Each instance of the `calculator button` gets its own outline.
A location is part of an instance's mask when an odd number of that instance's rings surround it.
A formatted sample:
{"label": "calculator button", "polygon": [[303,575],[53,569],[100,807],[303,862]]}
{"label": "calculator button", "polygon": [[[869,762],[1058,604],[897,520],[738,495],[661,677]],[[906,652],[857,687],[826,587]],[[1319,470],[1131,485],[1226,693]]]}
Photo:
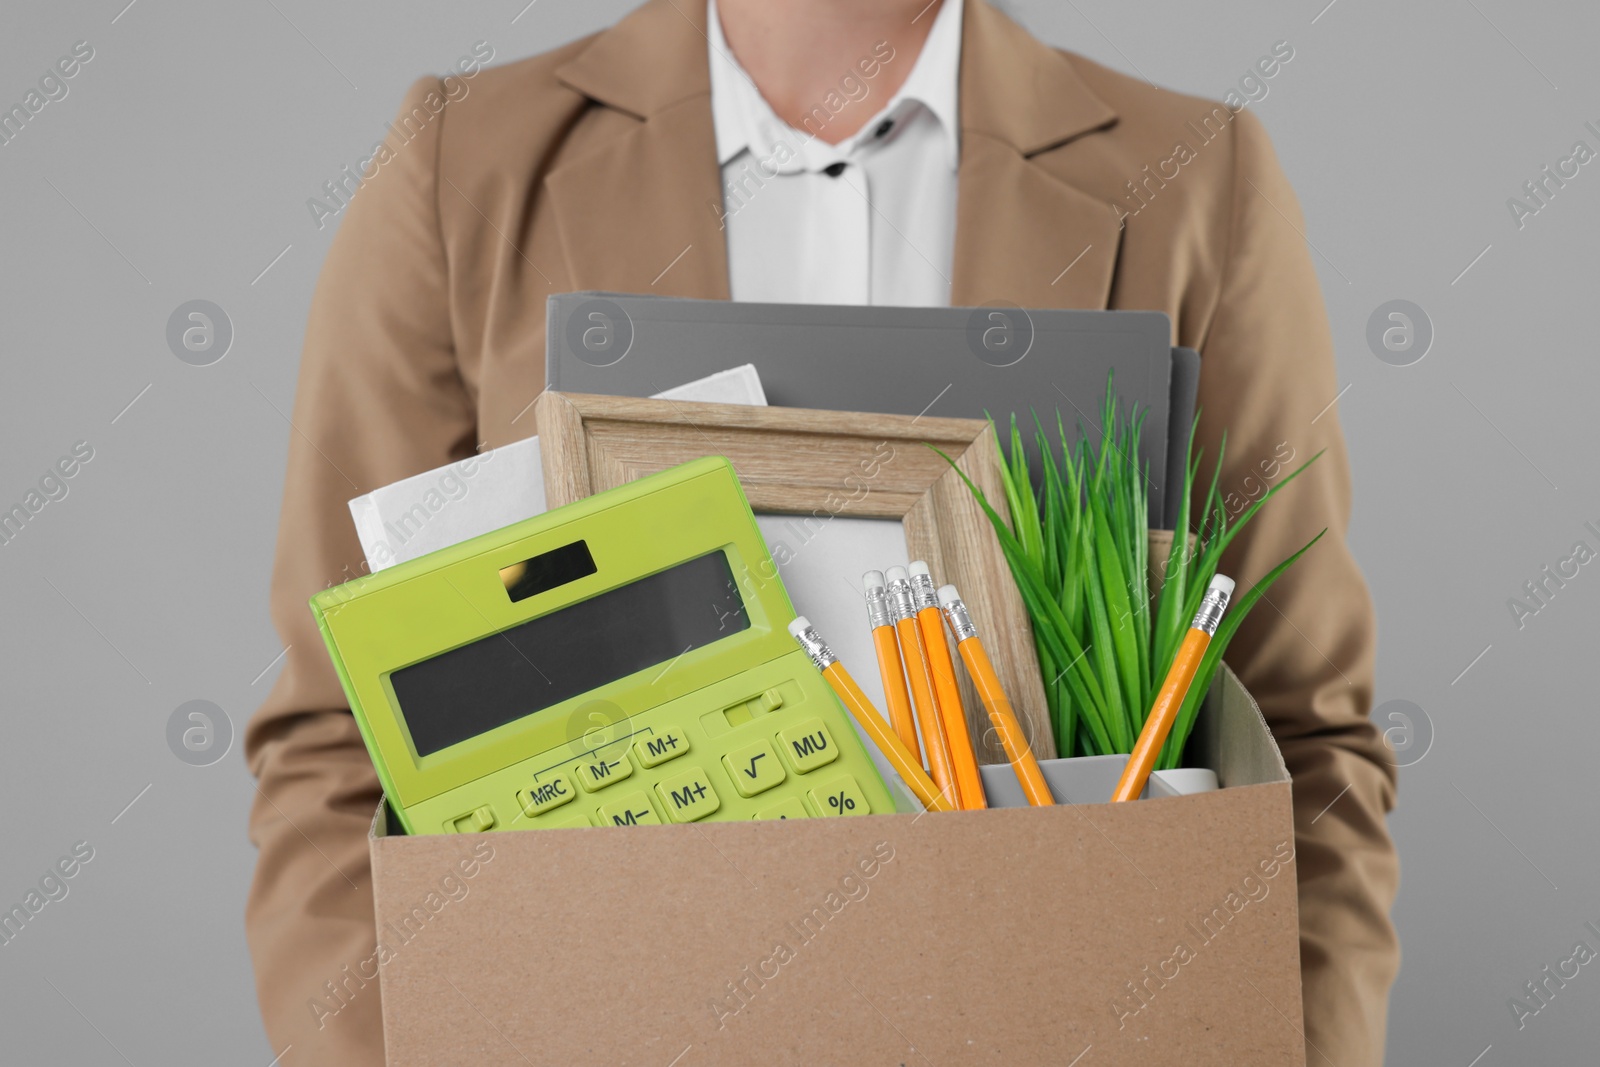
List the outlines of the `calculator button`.
{"label": "calculator button", "polygon": [[544,782],[535,784],[527,789],[518,791],[517,797],[524,815],[531,818],[564,805],[574,799],[578,791],[572,781],[566,774],[556,774]]}
{"label": "calculator button", "polygon": [[598,808],[602,825],[652,825],[660,823],[644,791],[636,791]]}
{"label": "calculator button", "polygon": [[780,748],[790,764],[797,773],[804,774],[834,761],[839,754],[836,744],[822,721],[816,717],[781,732],[777,735]]}
{"label": "calculator button", "polygon": [[704,770],[698,767],[690,769],[681,775],[658,782],[655,787],[661,801],[674,822],[685,823],[699,820],[717,811],[720,806],[720,800]]}
{"label": "calculator button", "polygon": [[446,832],[457,832],[464,833],[485,832],[496,826],[496,818],[491,807],[485,805],[459,816],[447,822],[445,828]]}
{"label": "calculator button", "polygon": [[644,738],[635,743],[634,750],[642,767],[652,768],[683,755],[689,751],[690,745],[686,735],[677,730],[667,730],[653,736]]}
{"label": "calculator button", "polygon": [[536,822],[534,826],[538,828],[587,828],[593,825],[588,815],[579,812],[566,816],[549,816]]}
{"label": "calculator button", "polygon": [[821,815],[825,817],[871,814],[870,806],[858,783],[852,776],[846,775],[811,790],[807,794]]}
{"label": "calculator button", "polygon": [[633,772],[633,767],[624,754],[615,759],[609,760],[596,758],[579,764],[577,768],[577,777],[585,790],[592,793],[600,790],[629,777]]}
{"label": "calculator button", "polygon": [[754,818],[760,820],[791,819],[808,818],[809,814],[798,797],[788,797],[773,805],[755,812]]}
{"label": "calculator button", "polygon": [[722,757],[723,764],[740,795],[746,797],[754,796],[776,786],[784,781],[787,775],[771,745],[765,740],[760,740],[734,750]]}

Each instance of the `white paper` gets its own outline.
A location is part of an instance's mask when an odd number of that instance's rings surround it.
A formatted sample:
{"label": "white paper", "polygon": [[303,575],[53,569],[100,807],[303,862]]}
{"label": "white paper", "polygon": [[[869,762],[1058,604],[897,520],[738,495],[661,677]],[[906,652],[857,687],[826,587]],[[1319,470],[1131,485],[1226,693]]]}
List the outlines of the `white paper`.
{"label": "white paper", "polygon": [[[899,520],[762,514],[756,519],[798,615],[806,617],[880,712],[887,715],[883,684],[868,623],[861,579],[866,571],[906,565],[909,560],[903,525]],[[900,811],[923,811],[878,748],[852,720],[868,754],[896,793]]]}
{"label": "white paper", "polygon": [[[546,510],[541,453],[536,435],[400,481],[348,502],[370,571],[375,572],[542,513]],[[746,363],[656,395],[664,399],[766,406],[766,399],[756,367]]]}

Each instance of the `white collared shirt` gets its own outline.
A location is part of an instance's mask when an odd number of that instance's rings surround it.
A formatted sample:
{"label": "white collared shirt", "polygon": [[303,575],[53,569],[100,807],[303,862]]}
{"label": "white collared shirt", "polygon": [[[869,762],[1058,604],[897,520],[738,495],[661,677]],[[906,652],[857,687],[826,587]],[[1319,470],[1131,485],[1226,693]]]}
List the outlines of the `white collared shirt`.
{"label": "white collared shirt", "polygon": [[799,131],[778,118],[731,52],[722,33],[715,0],[709,0],[708,19],[711,101],[723,190],[722,222],[726,238],[731,298],[746,301],[948,307],[954,243],[959,149],[958,87],[963,0],[945,0],[903,86],[856,134],[834,146],[817,136],[850,98],[869,100],[888,67],[910,58],[886,45],[860,59],[855,69],[838,72],[837,91],[818,101]]}

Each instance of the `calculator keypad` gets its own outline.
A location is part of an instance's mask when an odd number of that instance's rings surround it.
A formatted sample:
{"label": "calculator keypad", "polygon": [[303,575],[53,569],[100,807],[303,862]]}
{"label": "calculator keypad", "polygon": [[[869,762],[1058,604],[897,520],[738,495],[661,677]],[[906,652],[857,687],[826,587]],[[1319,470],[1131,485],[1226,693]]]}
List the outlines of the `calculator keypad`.
{"label": "calculator keypad", "polygon": [[796,679],[767,674],[765,686],[740,693],[723,688],[709,700],[698,698],[698,707],[678,705],[667,723],[631,720],[608,743],[575,755],[568,749],[557,762],[529,760],[528,770],[505,782],[504,802],[442,810],[434,817],[446,832],[479,832],[490,829],[689,824],[708,819],[750,818],[774,820],[871,814],[881,794],[864,786],[860,765],[838,744],[848,721],[823,714],[811,700],[824,698]]}

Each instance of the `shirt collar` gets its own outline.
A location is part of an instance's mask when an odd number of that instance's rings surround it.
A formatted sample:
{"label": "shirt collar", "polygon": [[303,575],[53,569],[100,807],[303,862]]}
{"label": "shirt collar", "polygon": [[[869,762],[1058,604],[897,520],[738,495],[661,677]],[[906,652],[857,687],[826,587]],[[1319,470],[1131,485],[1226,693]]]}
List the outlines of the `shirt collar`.
{"label": "shirt collar", "polygon": [[719,165],[724,165],[747,149],[779,164],[779,171],[814,169],[833,160],[846,158],[859,144],[871,138],[883,118],[904,112],[910,104],[925,107],[941,126],[948,164],[953,171],[959,164],[959,132],[958,93],[964,0],[944,0],[909,76],[896,94],[860,131],[834,147],[792,127],[778,118],[732,53],[723,34],[715,0],[708,0],[707,23],[712,112]]}

